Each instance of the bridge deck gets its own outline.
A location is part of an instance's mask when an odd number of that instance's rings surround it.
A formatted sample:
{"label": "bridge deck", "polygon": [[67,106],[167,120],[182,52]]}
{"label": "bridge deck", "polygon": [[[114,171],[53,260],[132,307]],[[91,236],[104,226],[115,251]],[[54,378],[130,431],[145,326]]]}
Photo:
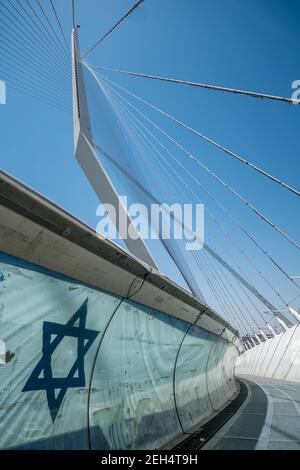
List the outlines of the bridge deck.
{"label": "bridge deck", "polygon": [[234,416],[203,448],[204,450],[212,449],[219,450],[223,449],[248,450],[254,449],[259,450],[267,449],[300,450],[300,384],[266,378],[257,377],[248,375],[240,377],[248,385],[249,393],[246,401]]}

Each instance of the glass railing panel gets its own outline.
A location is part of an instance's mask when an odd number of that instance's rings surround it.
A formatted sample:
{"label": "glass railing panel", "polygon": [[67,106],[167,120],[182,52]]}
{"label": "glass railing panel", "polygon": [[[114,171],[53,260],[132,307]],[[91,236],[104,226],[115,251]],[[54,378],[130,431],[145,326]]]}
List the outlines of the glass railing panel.
{"label": "glass railing panel", "polygon": [[176,403],[181,424],[184,431],[188,431],[202,420],[213,412],[208,394],[207,385],[206,369],[210,351],[214,345],[214,337],[207,331],[202,329],[197,326],[192,326],[185,337],[180,349],[177,360],[175,385],[176,397]]}
{"label": "glass railing panel", "polygon": [[0,338],[3,348],[0,366],[0,419],[1,425],[0,448],[47,448],[51,449],[78,448],[88,448],[87,404],[89,383],[93,361],[104,330],[112,314],[120,302],[118,297],[93,289],[54,273],[0,253]]}
{"label": "glass railing panel", "polygon": [[124,301],[119,308],[110,324],[98,354],[93,376],[90,409],[91,436],[92,448],[97,449],[101,448],[120,449],[157,448],[181,433],[175,409],[173,391],[173,370],[178,349],[188,324],[169,316],[130,301]]}
{"label": "glass railing panel", "polygon": [[207,381],[208,391],[212,405],[215,411],[219,410],[230,397],[228,393],[230,389],[230,383],[233,379],[232,375],[227,376],[224,364],[226,356],[227,350],[234,347],[222,337],[215,337],[214,345],[209,356],[207,364]]}

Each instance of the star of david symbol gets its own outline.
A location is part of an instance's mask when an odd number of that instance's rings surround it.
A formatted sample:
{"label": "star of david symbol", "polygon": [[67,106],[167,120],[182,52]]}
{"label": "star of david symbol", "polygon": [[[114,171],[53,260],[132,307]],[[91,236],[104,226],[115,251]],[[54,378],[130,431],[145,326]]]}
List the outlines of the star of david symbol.
{"label": "star of david symbol", "polygon": [[[62,402],[69,388],[84,387],[85,383],[84,358],[85,355],[95,340],[99,332],[92,330],[86,329],[87,305],[88,299],[87,299],[78,310],[65,325],[45,321],[43,324],[43,340],[42,357],[34,369],[23,389],[22,392],[28,391],[45,390],[47,395],[47,401],[53,424],[55,420]],[[66,337],[70,337],[77,338],[77,357],[67,376],[62,378],[57,378],[53,377],[51,358],[53,353],[61,342]],[[54,392],[58,390],[57,396]],[[75,325],[77,321],[78,326]]]}

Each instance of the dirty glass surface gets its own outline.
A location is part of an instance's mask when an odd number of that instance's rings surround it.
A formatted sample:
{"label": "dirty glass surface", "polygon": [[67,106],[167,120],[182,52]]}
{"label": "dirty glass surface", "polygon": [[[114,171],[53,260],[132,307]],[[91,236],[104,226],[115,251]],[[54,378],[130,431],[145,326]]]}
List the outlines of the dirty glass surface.
{"label": "dirty glass surface", "polygon": [[236,355],[236,349],[223,339],[196,326],[192,327],[187,323],[158,311],[83,284],[0,252],[0,419],[1,425],[0,448],[39,449],[146,449],[159,448],[199,423],[234,394],[233,366]]}

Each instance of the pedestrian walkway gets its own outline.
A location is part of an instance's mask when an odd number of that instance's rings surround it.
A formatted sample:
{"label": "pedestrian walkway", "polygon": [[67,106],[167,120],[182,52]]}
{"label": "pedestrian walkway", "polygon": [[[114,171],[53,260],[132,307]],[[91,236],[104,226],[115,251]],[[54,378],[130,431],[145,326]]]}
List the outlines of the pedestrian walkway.
{"label": "pedestrian walkway", "polygon": [[248,388],[248,397],[244,403],[238,411],[226,424],[203,448],[203,450],[213,449],[218,450],[232,449],[237,450],[276,450],[300,450],[300,384],[280,380],[257,377],[248,375],[240,377],[246,384]]}

